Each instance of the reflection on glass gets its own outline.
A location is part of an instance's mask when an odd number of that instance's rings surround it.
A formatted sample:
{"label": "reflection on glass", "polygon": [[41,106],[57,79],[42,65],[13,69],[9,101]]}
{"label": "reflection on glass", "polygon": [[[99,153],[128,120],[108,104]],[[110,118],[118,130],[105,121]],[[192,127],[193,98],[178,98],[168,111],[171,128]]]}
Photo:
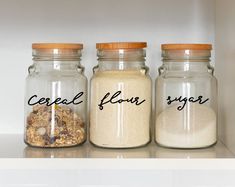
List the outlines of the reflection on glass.
{"label": "reflection on glass", "polygon": [[44,149],[40,148],[30,147],[29,146],[25,147],[24,152],[24,157],[27,158],[82,158],[87,157],[87,150],[85,145],[81,145],[83,146],[79,146],[67,148],[48,148]]}
{"label": "reflection on glass", "polygon": [[128,149],[106,149],[97,147],[93,145],[88,145],[88,158],[150,158],[151,156],[151,152],[150,145],[146,147],[138,148],[132,149],[134,148]]}
{"label": "reflection on glass", "polygon": [[212,147],[204,149],[174,149],[159,147],[157,147],[154,152],[155,156],[153,157],[160,158],[180,158],[184,159],[184,158],[188,159],[193,158],[216,158],[216,152],[214,147]]}

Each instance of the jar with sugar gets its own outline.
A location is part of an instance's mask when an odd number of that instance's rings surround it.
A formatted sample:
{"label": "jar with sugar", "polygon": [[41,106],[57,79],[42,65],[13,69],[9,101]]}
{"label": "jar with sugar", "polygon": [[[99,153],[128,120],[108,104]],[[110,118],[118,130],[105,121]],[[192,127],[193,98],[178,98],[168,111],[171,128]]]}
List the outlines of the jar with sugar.
{"label": "jar with sugar", "polygon": [[26,82],[25,105],[25,133],[24,140],[27,145],[38,147],[62,147],[75,146],[83,143],[86,139],[86,124],[87,102],[87,79],[84,75],[84,68],[80,65],[82,44],[47,43],[36,43],[32,45],[33,51],[33,64],[28,68],[29,73]]}
{"label": "jar with sugar", "polygon": [[163,63],[159,70],[159,75],[156,81],[156,103],[155,126],[155,141],[162,146],[173,148],[202,148],[210,146],[216,143],[217,139],[217,79],[213,76],[214,70],[210,63],[212,45],[206,44],[162,44],[162,53]]}
{"label": "jar with sugar", "polygon": [[116,43],[98,43],[97,45],[98,65],[94,69],[94,74],[91,80],[90,112],[90,126],[89,130],[90,134],[90,140],[95,146],[110,148],[130,148],[143,146],[150,142],[150,127],[151,105],[151,79],[148,72],[148,68],[145,64],[145,49],[148,45],[144,42],[120,42]]}

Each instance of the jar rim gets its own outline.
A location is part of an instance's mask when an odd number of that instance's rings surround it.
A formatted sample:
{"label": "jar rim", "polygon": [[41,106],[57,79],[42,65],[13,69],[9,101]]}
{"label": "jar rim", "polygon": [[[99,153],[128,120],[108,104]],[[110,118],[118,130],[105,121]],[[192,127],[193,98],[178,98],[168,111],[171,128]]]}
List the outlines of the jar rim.
{"label": "jar rim", "polygon": [[162,50],[212,50],[212,44],[162,44],[161,47]]}
{"label": "jar rim", "polygon": [[79,43],[33,43],[32,45],[32,49],[37,49],[35,50],[40,49],[64,49],[79,50],[83,49],[83,44]]}
{"label": "jar rim", "polygon": [[147,42],[111,42],[107,43],[96,43],[96,49],[101,50],[106,50],[123,49],[139,49],[146,48],[147,46]]}

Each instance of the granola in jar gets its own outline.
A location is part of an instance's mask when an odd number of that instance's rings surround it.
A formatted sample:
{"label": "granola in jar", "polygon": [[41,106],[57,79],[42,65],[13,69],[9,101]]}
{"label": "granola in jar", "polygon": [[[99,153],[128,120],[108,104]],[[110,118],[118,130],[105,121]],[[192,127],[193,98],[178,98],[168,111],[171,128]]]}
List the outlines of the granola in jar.
{"label": "granola in jar", "polygon": [[46,147],[61,147],[72,146],[83,143],[86,138],[84,122],[80,116],[70,108],[66,106],[54,105],[50,106],[42,105],[35,105],[32,112],[28,115],[26,125],[26,135],[25,139],[26,143],[33,146]]}

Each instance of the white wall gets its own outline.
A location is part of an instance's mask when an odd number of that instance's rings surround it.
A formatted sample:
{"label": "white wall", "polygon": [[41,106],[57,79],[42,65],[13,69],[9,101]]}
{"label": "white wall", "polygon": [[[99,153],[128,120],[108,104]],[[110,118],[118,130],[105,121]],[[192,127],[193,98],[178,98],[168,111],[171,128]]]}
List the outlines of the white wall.
{"label": "white wall", "polygon": [[0,0],[0,55],[1,59],[0,76],[0,84],[1,88],[0,93],[1,104],[0,111],[0,133],[23,133],[24,78],[27,76],[27,68],[31,63],[31,42],[82,42],[85,46],[82,63],[86,68],[86,73],[90,78],[91,74],[91,69],[96,63],[96,59],[95,42],[122,41],[147,41],[149,45],[147,53],[148,57],[147,65],[151,67],[151,74],[154,80],[157,74],[157,68],[161,65],[160,56],[160,44],[177,42],[182,43],[192,42],[209,43],[214,43],[215,31],[215,16],[214,12],[215,8],[215,0],[110,0],[41,0]]}
{"label": "white wall", "polygon": [[235,152],[235,135],[234,137],[235,129],[235,108],[234,110],[235,102],[235,19],[235,0],[217,0],[216,3],[216,69],[219,85],[219,122],[220,126],[219,130],[221,139],[234,154]]}

